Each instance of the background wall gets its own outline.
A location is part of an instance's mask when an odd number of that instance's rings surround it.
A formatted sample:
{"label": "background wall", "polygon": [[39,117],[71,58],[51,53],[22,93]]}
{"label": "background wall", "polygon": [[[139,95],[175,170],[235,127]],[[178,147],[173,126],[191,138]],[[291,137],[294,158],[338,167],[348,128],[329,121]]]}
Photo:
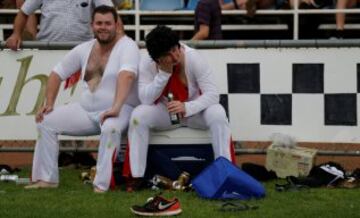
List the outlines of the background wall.
{"label": "background wall", "polygon": [[[339,142],[360,143],[358,119],[359,109],[359,76],[360,48],[346,48],[245,48],[223,49],[201,49],[200,51],[214,70],[214,74],[221,94],[221,102],[228,112],[234,140],[249,141],[269,141],[272,134],[277,133],[288,134],[295,137],[298,142]],[[0,140],[30,140],[36,138],[36,131],[32,112],[36,109],[41,86],[54,65],[59,61],[66,51],[42,50],[28,50],[20,52],[0,51]],[[57,104],[62,104],[75,101],[82,86],[78,85],[73,94],[71,90],[61,91]]]}

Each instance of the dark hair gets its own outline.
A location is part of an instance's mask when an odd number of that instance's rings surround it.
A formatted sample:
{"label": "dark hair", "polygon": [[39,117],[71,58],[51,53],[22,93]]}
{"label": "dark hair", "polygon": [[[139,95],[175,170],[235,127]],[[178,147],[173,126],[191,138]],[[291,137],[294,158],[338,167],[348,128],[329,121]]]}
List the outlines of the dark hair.
{"label": "dark hair", "polygon": [[96,7],[93,12],[92,15],[92,21],[94,21],[95,14],[100,13],[100,14],[104,14],[111,13],[112,14],[115,21],[116,22],[117,22],[119,17],[118,16],[116,9],[114,7],[105,5],[101,5],[97,7]]}
{"label": "dark hair", "polygon": [[158,26],[152,30],[146,37],[145,39],[146,47],[149,53],[149,54],[154,61],[157,62],[158,58],[170,51],[174,46],[180,46],[179,42],[179,38],[177,34],[170,28],[165,26]]}

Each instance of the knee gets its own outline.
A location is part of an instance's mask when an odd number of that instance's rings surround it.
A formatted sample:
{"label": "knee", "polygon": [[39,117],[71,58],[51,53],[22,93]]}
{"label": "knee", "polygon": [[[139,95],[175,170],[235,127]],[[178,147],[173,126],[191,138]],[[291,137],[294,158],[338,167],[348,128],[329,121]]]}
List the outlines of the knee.
{"label": "knee", "polygon": [[36,123],[37,130],[40,132],[46,131],[50,131],[55,132],[55,131],[51,122],[49,122],[49,121],[45,116],[44,120],[41,121],[43,122],[40,122]]}
{"label": "knee", "polygon": [[132,113],[130,121],[130,127],[135,127],[140,125],[144,126],[144,125],[146,126],[148,122],[148,116],[151,116],[151,114],[146,113],[146,111],[147,105],[141,105],[137,107],[136,107]]}
{"label": "knee", "polygon": [[210,125],[214,123],[228,123],[227,117],[224,108],[219,104],[215,104],[217,105],[213,105],[206,109],[205,113],[205,117],[206,117],[208,122]]}
{"label": "knee", "polygon": [[108,122],[104,122],[104,123],[101,127],[101,134],[121,134],[121,130],[113,123]]}

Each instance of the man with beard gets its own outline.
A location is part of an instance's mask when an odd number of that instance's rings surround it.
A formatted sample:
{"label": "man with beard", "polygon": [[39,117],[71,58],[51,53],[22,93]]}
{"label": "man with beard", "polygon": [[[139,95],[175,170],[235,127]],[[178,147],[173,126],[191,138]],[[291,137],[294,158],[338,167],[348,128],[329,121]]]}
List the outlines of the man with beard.
{"label": "man with beard", "polygon": [[[135,42],[125,35],[115,8],[103,5],[95,8],[92,17],[92,29],[96,39],[78,45],[67,54],[61,62],[56,65],[49,77],[46,92],[46,102],[36,115],[36,121],[39,134],[35,149],[32,173],[32,179],[34,183],[24,188],[56,188],[59,182],[58,169],[58,156],[59,148],[57,135],[85,136],[89,135],[100,134],[100,142],[97,161],[96,174],[93,184],[95,192],[104,192],[108,190],[113,180],[112,175],[112,164],[120,145],[121,139],[121,134],[127,127],[132,110],[139,102],[137,94],[136,80],[140,55],[139,50]],[[82,91],[80,102],[53,108],[61,81],[72,77],[74,72],[80,72]]]}

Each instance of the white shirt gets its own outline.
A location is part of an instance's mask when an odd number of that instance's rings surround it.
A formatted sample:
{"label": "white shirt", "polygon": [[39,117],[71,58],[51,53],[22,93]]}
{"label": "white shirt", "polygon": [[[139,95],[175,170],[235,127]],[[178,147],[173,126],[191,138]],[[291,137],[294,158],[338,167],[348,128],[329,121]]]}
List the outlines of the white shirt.
{"label": "white shirt", "polygon": [[[83,43],[77,46],[68,53],[61,62],[56,65],[53,71],[59,75],[62,80],[64,80],[71,76],[73,73],[81,69],[82,74],[82,78],[81,82],[82,90],[80,104],[87,112],[96,112],[110,109],[113,103],[116,91],[118,74],[122,71],[128,71],[133,73],[137,78],[138,67],[140,56],[139,48],[135,42],[130,38],[126,36],[122,36],[115,45],[112,50],[105,68],[102,78],[95,91],[91,92],[86,81],[83,80],[86,68],[91,51],[96,41],[96,39]],[[127,98],[125,103],[134,107],[139,104],[137,89],[137,81],[134,81],[132,88]]]}
{"label": "white shirt", "polygon": [[[198,113],[210,106],[219,103],[219,94],[213,78],[213,73],[209,66],[195,49],[189,47],[183,44],[180,45],[184,47],[185,65],[185,74],[186,74],[189,97],[187,102],[185,102],[185,109],[186,113],[184,117],[188,117]],[[158,99],[166,85],[171,75],[158,69],[155,62],[151,58],[148,53],[146,55],[142,56],[139,71],[139,97],[142,104],[153,104]],[[162,98],[162,102],[164,102],[166,98]]]}

